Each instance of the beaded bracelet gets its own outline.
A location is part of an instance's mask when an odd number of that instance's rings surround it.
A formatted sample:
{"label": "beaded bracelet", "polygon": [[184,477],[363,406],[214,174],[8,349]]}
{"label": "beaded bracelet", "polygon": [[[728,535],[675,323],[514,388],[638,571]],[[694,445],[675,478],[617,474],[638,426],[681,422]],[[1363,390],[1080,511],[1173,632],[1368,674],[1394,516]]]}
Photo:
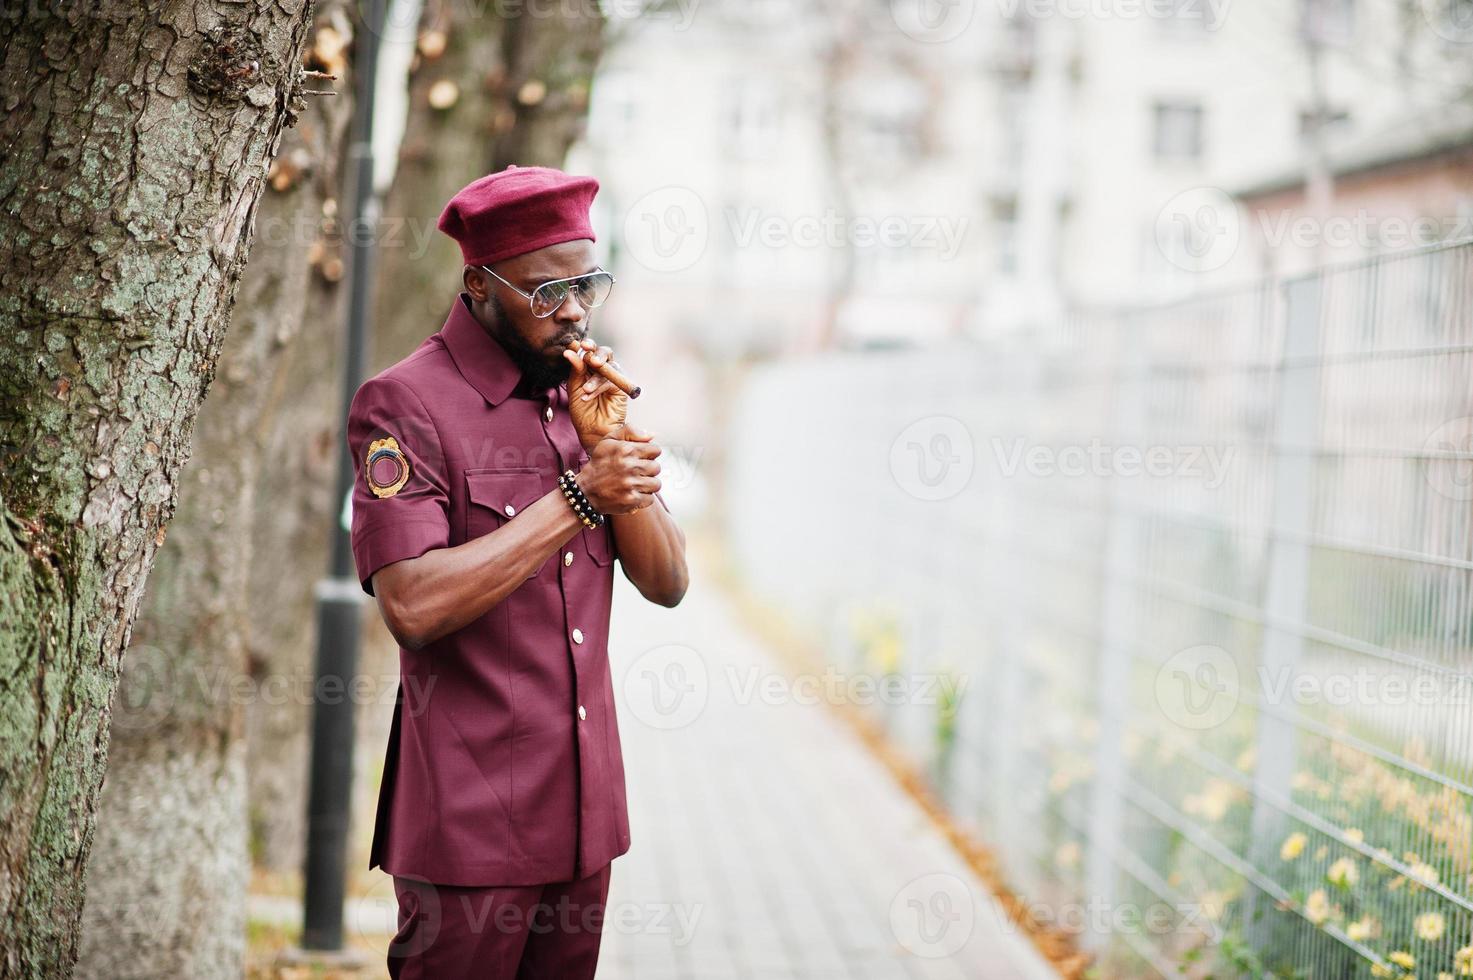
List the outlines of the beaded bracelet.
{"label": "beaded bracelet", "polygon": [[574,479],[574,470],[568,469],[558,477],[558,483],[565,497],[580,517],[586,527],[595,528],[605,523],[605,516],[594,509],[586,496]]}

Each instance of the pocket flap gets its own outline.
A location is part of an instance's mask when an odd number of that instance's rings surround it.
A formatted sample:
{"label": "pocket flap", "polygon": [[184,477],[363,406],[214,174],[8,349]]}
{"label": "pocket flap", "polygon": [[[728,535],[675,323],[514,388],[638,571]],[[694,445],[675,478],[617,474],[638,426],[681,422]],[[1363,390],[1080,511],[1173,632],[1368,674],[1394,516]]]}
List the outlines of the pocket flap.
{"label": "pocket flap", "polygon": [[466,473],[468,499],[474,504],[488,508],[504,518],[511,518],[529,506],[547,492],[543,487],[541,474],[537,470],[527,469],[523,470],[498,470]]}

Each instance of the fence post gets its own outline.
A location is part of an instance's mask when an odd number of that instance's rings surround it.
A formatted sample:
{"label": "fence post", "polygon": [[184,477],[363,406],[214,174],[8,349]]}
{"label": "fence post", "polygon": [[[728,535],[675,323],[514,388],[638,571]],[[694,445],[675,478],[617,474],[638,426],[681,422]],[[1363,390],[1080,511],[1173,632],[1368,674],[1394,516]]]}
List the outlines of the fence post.
{"label": "fence post", "polygon": [[[1317,273],[1285,283],[1285,327],[1279,373],[1279,401],[1271,447],[1272,495],[1268,526],[1270,545],[1263,603],[1264,618],[1256,681],[1251,687],[1262,699],[1264,689],[1291,690],[1292,686],[1279,683],[1295,675],[1306,642],[1299,626],[1306,617],[1313,499],[1320,392],[1319,330],[1323,281]],[[1297,758],[1297,730],[1294,721],[1260,709],[1257,716],[1250,854],[1252,864],[1261,868],[1276,854],[1285,829],[1284,815],[1271,800],[1288,799]],[[1244,908],[1246,930],[1255,935],[1259,896],[1251,890]],[[1289,711],[1290,705],[1275,705],[1274,711]]]}
{"label": "fence post", "polygon": [[[1098,741],[1095,750],[1094,778],[1091,786],[1090,829],[1086,874],[1087,901],[1110,909],[1117,899],[1115,852],[1123,836],[1125,764],[1123,738],[1129,709],[1132,650],[1139,638],[1137,580],[1140,562],[1140,524],[1128,487],[1117,474],[1108,477],[1105,544],[1101,567],[1100,647],[1097,668]],[[1122,445],[1140,439],[1146,432],[1145,396],[1148,374],[1140,321],[1124,314],[1116,324],[1119,338],[1113,393],[1111,445]],[[1109,933],[1085,932],[1084,946],[1092,951],[1105,947],[1111,940]]]}

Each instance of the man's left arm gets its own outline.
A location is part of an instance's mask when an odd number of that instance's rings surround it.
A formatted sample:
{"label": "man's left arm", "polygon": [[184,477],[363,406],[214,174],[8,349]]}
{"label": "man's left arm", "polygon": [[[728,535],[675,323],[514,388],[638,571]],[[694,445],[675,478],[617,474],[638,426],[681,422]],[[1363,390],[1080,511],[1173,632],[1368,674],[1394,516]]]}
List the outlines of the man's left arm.
{"label": "man's left arm", "polygon": [[[650,458],[645,475],[653,498],[650,505],[632,513],[608,516],[615,552],[627,577],[647,600],[672,608],[680,602],[689,586],[684,536],[659,493],[658,461]],[[584,449],[591,454],[598,441],[609,438],[654,444],[652,435],[626,422],[628,397],[608,379],[596,375],[589,365],[600,366],[607,361],[617,367],[609,347],[599,347],[586,337],[577,351],[567,349],[563,354],[570,363],[569,389],[569,412]]]}
{"label": "man's left arm", "polygon": [[629,581],[634,584],[645,598],[664,606],[673,607],[682,600],[688,585],[688,573],[685,553],[685,535],[673,518],[660,494],[656,491],[651,505],[629,514],[608,516],[614,538],[615,552]]}

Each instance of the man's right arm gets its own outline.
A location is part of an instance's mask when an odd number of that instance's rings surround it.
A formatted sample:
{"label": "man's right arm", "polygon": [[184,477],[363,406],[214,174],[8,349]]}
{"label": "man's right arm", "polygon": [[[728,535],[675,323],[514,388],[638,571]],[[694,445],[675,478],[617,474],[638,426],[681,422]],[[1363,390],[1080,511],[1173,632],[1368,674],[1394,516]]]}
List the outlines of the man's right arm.
{"label": "man's right arm", "polygon": [[381,567],[372,577],[373,591],[386,624],[400,645],[409,650],[416,650],[477,620],[513,592],[583,527],[581,520],[564,498],[561,490],[554,489],[518,513],[516,519],[459,546],[441,548]]}
{"label": "man's right arm", "polygon": [[[557,488],[550,491],[493,531],[456,546],[450,547],[448,470],[436,426],[418,395],[400,380],[376,378],[364,383],[355,395],[348,417],[348,440],[357,473],[352,498],[352,547],[361,583],[376,598],[385,623],[401,646],[415,651],[478,619],[517,588],[582,528],[581,520]],[[608,438],[596,446],[575,480],[597,510],[607,514],[630,513],[650,504],[658,488],[658,447]]]}
{"label": "man's right arm", "polygon": [[[493,531],[458,546],[437,548],[381,567],[373,574],[371,584],[386,624],[403,647],[414,651],[478,619],[520,586],[549,558],[584,526],[559,489],[553,489]],[[611,438],[596,445],[587,462],[574,479],[593,507],[606,514],[629,514],[651,505],[660,486],[657,446]]]}

